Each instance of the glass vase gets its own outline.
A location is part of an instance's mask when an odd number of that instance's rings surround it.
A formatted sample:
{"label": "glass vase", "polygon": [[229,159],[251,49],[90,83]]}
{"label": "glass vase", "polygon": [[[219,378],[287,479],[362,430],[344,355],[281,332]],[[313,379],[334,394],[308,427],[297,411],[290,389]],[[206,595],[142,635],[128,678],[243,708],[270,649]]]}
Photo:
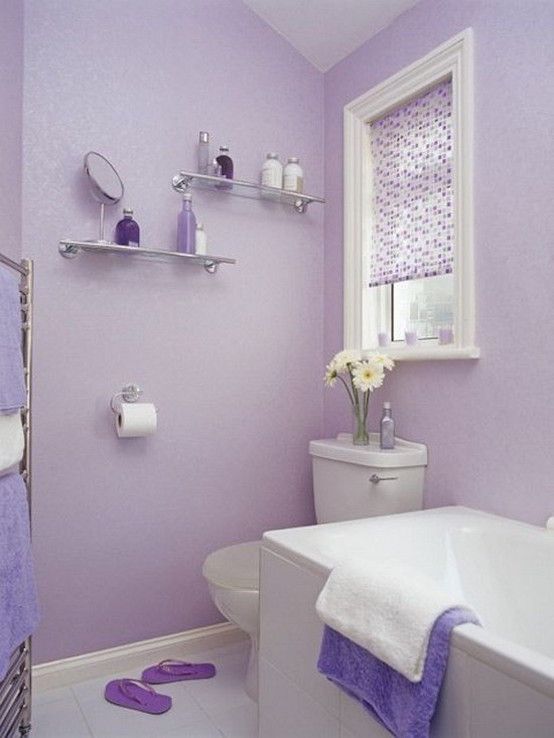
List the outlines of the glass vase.
{"label": "glass vase", "polygon": [[353,406],[354,416],[354,422],[353,443],[360,446],[369,445],[369,436],[366,425],[367,423],[367,408],[364,408],[364,402],[362,401]]}

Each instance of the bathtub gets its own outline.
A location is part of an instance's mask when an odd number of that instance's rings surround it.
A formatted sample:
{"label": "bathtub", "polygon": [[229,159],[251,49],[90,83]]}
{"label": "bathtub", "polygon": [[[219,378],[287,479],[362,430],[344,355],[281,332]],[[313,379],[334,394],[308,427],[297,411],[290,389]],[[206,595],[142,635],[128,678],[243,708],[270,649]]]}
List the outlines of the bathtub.
{"label": "bathtub", "polygon": [[433,738],[554,738],[554,531],[461,507],[448,507],[412,513],[271,532],[264,535],[261,555],[259,685],[259,738],[386,738],[390,735],[355,701],[317,673],[316,664],[323,627],[315,612],[315,601],[331,569],[341,558],[354,555],[408,562],[438,581],[443,587],[473,605],[484,627],[467,624],[453,630],[448,666],[431,732]]}

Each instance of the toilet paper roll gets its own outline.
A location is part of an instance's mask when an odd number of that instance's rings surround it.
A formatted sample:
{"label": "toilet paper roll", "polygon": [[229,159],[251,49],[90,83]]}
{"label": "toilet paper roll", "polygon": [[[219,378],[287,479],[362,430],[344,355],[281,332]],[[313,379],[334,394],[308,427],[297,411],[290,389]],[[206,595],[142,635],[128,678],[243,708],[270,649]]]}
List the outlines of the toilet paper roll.
{"label": "toilet paper roll", "polygon": [[157,415],[155,406],[150,403],[121,403],[119,411],[116,417],[116,427],[117,435],[122,438],[131,437],[142,437],[150,435],[156,431],[157,425]]}

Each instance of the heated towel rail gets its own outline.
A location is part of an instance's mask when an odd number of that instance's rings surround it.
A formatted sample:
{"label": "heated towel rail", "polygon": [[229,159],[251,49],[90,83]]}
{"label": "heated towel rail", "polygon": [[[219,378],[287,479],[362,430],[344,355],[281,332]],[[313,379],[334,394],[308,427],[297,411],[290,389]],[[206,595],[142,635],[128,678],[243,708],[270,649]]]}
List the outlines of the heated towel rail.
{"label": "heated towel rail", "polygon": [[[18,735],[25,736],[29,734],[31,729],[31,639],[27,638],[13,653],[6,676],[0,683],[0,738],[13,738]],[[33,261],[25,259],[18,263],[14,261],[0,252],[0,262],[19,273],[22,317],[22,346],[24,365],[26,393],[26,403],[23,412],[23,423],[25,442],[25,449],[20,468],[20,472],[26,484],[29,509],[31,513],[31,381],[32,335],[33,283]]]}

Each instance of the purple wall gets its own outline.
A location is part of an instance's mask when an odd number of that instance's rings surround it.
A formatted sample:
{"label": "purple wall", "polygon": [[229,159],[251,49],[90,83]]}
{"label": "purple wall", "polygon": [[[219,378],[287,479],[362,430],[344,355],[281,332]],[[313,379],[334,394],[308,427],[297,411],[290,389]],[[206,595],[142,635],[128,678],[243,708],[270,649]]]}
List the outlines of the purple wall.
{"label": "purple wall", "polygon": [[23,0],[1,0],[0,5],[0,162],[3,174],[0,178],[0,251],[18,261],[21,257],[21,152],[22,118],[23,50]]}
{"label": "purple wall", "polygon": [[[40,662],[220,621],[199,572],[204,556],[219,546],[255,538],[265,529],[305,523],[313,520],[308,440],[321,435],[323,409],[327,435],[351,426],[345,400],[337,390],[321,391],[323,361],[342,345],[342,109],[344,104],[470,25],[476,42],[476,248],[478,339],[484,357],[477,362],[403,364],[375,399],[373,418],[386,393],[393,401],[401,435],[427,442],[430,452],[426,505],[462,503],[541,523],[553,511],[550,397],[554,394],[554,342],[547,321],[554,308],[552,230],[549,226],[554,165],[551,32],[554,10],[552,2],[515,2],[424,0],[323,77],[238,0],[79,0],[27,0],[25,27],[23,253],[35,259],[37,276],[34,466],[34,540],[44,618],[35,642],[35,658]],[[302,157],[308,190],[327,194],[324,267],[322,210],[314,207],[303,218],[277,205],[196,193],[194,205],[215,251],[239,260],[213,278],[194,268],[90,256],[67,262],[56,254],[60,236],[95,237],[97,213],[83,185],[80,169],[83,152],[95,147],[112,158],[127,184],[125,204],[135,208],[146,245],[172,246],[179,201],[168,185],[178,168],[192,167],[198,130],[210,130],[216,143],[230,143],[238,177],[255,178],[268,149]],[[16,173],[20,163],[21,5],[3,0],[0,53],[16,67],[0,79],[0,101],[11,100],[8,137],[0,136],[0,155]],[[159,410],[159,433],[150,439],[118,440],[113,431],[108,398],[127,381],[138,381]],[[0,235],[18,256],[19,188],[0,195]],[[112,227],[119,210],[108,215]],[[532,422],[533,435],[521,430]]]}
{"label": "purple wall", "polygon": [[[373,420],[383,398],[392,398],[400,436],[428,443],[430,454],[425,505],[464,504],[541,524],[554,510],[553,478],[554,336],[550,325],[554,307],[554,230],[552,225],[554,154],[554,104],[552,80],[554,76],[554,4],[549,0],[523,3],[519,0],[423,0],[325,75],[325,161],[326,165],[325,262],[325,357],[342,347],[342,111],[345,104],[471,25],[475,34],[475,232],[478,344],[483,352],[480,361],[405,363],[397,368],[387,387],[375,395]],[[345,400],[338,389],[326,391],[325,432],[330,435],[350,426]]]}
{"label": "purple wall", "polygon": [[[202,269],[85,255],[71,262],[56,253],[59,237],[95,237],[97,212],[83,186],[80,171],[83,153],[95,148],[112,158],[126,184],[125,204],[134,207],[145,244],[172,248],[180,200],[170,189],[171,178],[180,168],[193,167],[198,130],[210,130],[216,143],[230,143],[238,177],[256,178],[267,150],[299,155],[305,167],[307,188],[319,194],[323,188],[323,78],[280,37],[236,0],[78,0],[28,0],[26,9],[24,251],[36,260],[36,343],[34,466],[34,542],[44,619],[35,641],[35,660],[41,662],[220,621],[200,572],[205,554],[228,543],[259,538],[262,530],[311,522],[313,514],[308,440],[322,434],[323,234],[322,208],[313,207],[304,218],[279,205],[203,194],[194,196],[194,208],[206,227],[211,249],[239,260],[211,278]],[[127,381],[137,381],[159,409],[159,432],[149,439],[117,440],[108,404],[111,396]],[[119,208],[108,216],[111,225],[118,219]]]}

